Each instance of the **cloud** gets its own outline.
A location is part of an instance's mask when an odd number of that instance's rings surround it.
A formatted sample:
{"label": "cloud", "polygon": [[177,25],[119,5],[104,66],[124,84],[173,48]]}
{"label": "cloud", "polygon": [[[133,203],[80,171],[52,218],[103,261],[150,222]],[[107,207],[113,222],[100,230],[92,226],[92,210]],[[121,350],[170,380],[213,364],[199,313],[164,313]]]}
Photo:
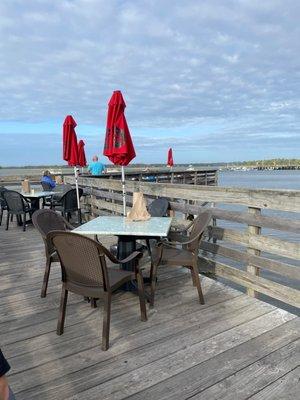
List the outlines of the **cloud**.
{"label": "cloud", "polygon": [[[210,124],[218,125],[218,146],[229,144],[231,134],[233,147],[237,142],[234,134],[236,124],[243,138],[260,133],[267,141],[276,138],[275,132],[279,131],[288,138],[293,137],[299,126],[299,45],[300,27],[298,21],[300,3],[290,0],[239,0],[183,1],[85,0],[55,0],[51,2],[32,0],[2,0],[0,6],[0,103],[0,121],[35,124],[44,121],[62,121],[66,114],[73,113],[79,124],[89,124],[94,127],[105,125],[107,104],[113,90],[121,88],[127,103],[126,111],[129,124],[134,132],[149,129],[164,131],[180,128],[186,133],[192,125],[201,140],[208,140],[204,133]],[[161,134],[166,142],[173,136]]]}

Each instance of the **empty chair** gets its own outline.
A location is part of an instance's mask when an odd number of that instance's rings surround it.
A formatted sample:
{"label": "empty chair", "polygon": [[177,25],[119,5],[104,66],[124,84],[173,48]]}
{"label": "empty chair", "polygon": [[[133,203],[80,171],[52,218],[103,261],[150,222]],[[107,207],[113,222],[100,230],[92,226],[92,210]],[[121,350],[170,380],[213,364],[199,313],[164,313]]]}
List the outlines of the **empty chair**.
{"label": "empty chair", "polygon": [[[76,189],[70,189],[62,195],[58,202],[54,201],[52,203],[52,208],[56,210],[56,211],[60,211],[65,218],[69,221],[70,217],[70,215],[74,212],[78,212],[78,219],[80,223],[81,221],[81,212],[79,208],[78,210],[77,198]],[[83,194],[83,189],[79,188],[79,197],[80,199]]]}
{"label": "empty chair", "polygon": [[[138,287],[141,316],[142,322],[147,320],[144,290],[142,276],[138,266],[138,260],[143,254],[139,252],[134,252],[124,260],[118,260],[104,247],[99,243],[89,238],[75,233],[69,232],[54,231],[48,234],[47,239],[52,242],[58,254],[61,263],[62,273],[62,289],[59,316],[57,327],[57,334],[60,335],[64,332],[64,325],[68,292],[70,291],[86,297],[97,298],[103,298],[104,304],[103,329],[102,332],[102,349],[107,350],[109,346],[110,317],[111,311],[111,298],[113,293],[125,283],[136,278],[138,282]],[[136,260],[135,271],[133,272],[110,268],[107,268],[106,258],[115,264],[123,263]]]}
{"label": "empty chair", "polygon": [[166,216],[168,208],[169,208],[169,201],[165,198],[160,198],[153,200],[149,205],[148,207],[148,211],[152,218],[153,217],[161,217]]}
{"label": "empty chair", "polygon": [[151,277],[151,296],[150,305],[153,306],[154,302],[155,287],[156,283],[157,268],[162,265],[169,266],[182,266],[190,269],[194,286],[196,286],[198,291],[199,300],[201,304],[204,304],[204,299],[200,282],[198,268],[198,260],[199,246],[205,229],[209,224],[211,217],[211,212],[207,210],[198,215],[194,222],[189,237],[182,236],[175,241],[166,240],[158,243],[152,252],[153,258]]}
{"label": "empty chair", "polygon": [[0,226],[2,223],[3,214],[4,210],[7,210],[7,205],[3,195],[3,192],[7,191],[6,187],[0,186]]}
{"label": "empty chair", "polygon": [[52,231],[57,230],[64,231],[73,229],[73,226],[60,215],[54,211],[49,209],[42,209],[34,212],[32,216],[32,220],[35,227],[40,233],[43,239],[45,247],[46,264],[44,276],[41,293],[41,298],[46,297],[50,271],[52,261],[53,262],[59,262],[58,256],[51,242],[47,238],[47,234]]}
{"label": "empty chair", "polygon": [[[51,209],[52,203],[52,196],[48,196],[50,197],[43,197],[42,208],[46,207],[44,206],[49,206]],[[41,185],[42,187],[45,192],[49,191],[49,192],[53,190],[50,184],[50,183],[41,181]]]}
{"label": "empty chair", "polygon": [[3,197],[6,203],[7,209],[7,213],[6,230],[8,230],[9,224],[9,219],[14,215],[16,215],[19,222],[23,218],[23,231],[27,230],[26,229],[26,215],[27,213],[31,216],[34,210],[29,202],[18,192],[10,190],[2,192]]}

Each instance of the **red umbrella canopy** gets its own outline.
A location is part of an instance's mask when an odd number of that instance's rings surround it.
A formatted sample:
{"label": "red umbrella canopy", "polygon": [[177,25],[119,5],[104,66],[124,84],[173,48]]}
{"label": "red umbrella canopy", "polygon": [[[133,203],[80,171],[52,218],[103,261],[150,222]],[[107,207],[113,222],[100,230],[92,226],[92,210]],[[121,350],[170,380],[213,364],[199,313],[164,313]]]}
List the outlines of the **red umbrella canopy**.
{"label": "red umbrella canopy", "polygon": [[126,105],[122,95],[121,91],[114,91],[112,96],[108,104],[107,124],[105,141],[103,154],[108,157],[111,162],[116,165],[126,166],[136,155],[127,123],[124,113]]}
{"label": "red umbrella canopy", "polygon": [[87,164],[86,159],[85,152],[84,148],[85,144],[83,140],[80,140],[78,144],[78,165],[81,167],[85,167]]}
{"label": "red umbrella canopy", "polygon": [[169,148],[168,152],[168,156],[167,165],[171,167],[172,166],[174,165],[173,159],[173,155],[172,148]]}
{"label": "red umbrella canopy", "polygon": [[77,138],[75,130],[76,125],[77,126],[76,122],[71,115],[68,115],[65,119],[63,125],[63,159],[68,162],[68,165],[73,166],[79,165],[78,164],[78,153]]}

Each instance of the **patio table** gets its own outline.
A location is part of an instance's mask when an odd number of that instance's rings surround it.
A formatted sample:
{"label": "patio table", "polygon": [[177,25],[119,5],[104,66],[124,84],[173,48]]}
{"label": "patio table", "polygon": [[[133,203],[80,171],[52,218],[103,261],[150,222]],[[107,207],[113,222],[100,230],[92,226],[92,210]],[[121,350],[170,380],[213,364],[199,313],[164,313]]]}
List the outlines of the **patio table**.
{"label": "patio table", "polygon": [[[85,235],[113,235],[118,236],[118,258],[123,259],[130,255],[134,251],[136,250],[136,239],[139,237],[155,238],[160,237],[166,237],[168,234],[171,226],[172,218],[166,217],[152,217],[146,221],[130,221],[122,216],[100,216],[88,222],[73,230],[73,232]],[[122,265],[122,268],[128,270],[133,271],[134,267],[134,262],[129,262]],[[135,290],[135,284],[134,287],[127,288],[127,290]]]}
{"label": "patio table", "polygon": [[22,191],[20,192],[25,198],[30,200],[31,202],[31,204],[34,209],[34,210],[38,210],[40,207],[40,199],[53,196],[53,195],[57,193],[53,191],[45,191],[33,190],[29,193],[26,193]]}

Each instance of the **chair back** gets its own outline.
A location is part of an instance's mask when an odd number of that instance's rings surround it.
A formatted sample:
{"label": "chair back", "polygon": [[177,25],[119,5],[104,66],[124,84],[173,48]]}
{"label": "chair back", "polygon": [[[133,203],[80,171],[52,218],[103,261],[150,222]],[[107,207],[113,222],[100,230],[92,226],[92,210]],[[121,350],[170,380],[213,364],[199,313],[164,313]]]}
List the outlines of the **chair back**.
{"label": "chair back", "polygon": [[149,206],[148,207],[148,211],[152,218],[153,217],[161,217],[166,216],[167,211],[169,207],[169,203],[167,199],[165,198],[158,198],[151,202]]}
{"label": "chair back", "polygon": [[52,191],[52,188],[49,182],[43,182],[42,180],[41,185],[42,185],[43,191]]}
{"label": "chair back", "polygon": [[104,253],[101,244],[89,238],[72,232],[55,231],[49,233],[47,237],[53,244],[58,254],[61,263],[62,271],[62,278],[63,282],[70,283],[79,287],[91,288],[103,287],[105,291],[109,283]]}
{"label": "chair back", "polygon": [[7,207],[7,205],[3,195],[4,192],[8,190],[8,189],[3,186],[0,186],[0,205],[2,208]]}
{"label": "chair back", "polygon": [[192,229],[189,238],[191,241],[187,246],[187,250],[194,252],[198,250],[200,242],[202,238],[204,231],[208,225],[210,221],[212,216],[211,211],[207,210],[198,215],[196,219],[194,221]]}
{"label": "chair back", "polygon": [[[78,209],[77,200],[76,189],[70,189],[61,197],[61,201],[65,212],[70,212],[75,211]],[[83,193],[83,189],[79,188],[79,197],[80,199]]]}
{"label": "chair back", "polygon": [[51,242],[47,241],[47,234],[52,231],[60,230],[61,231],[65,231],[66,229],[65,221],[63,217],[54,211],[49,209],[39,209],[34,212],[32,216],[32,221],[34,226],[40,233],[43,239],[45,244],[46,250],[48,254],[52,254],[55,250]]}
{"label": "chair back", "polygon": [[10,190],[9,190],[2,192],[3,197],[6,203],[9,212],[15,213],[24,212],[25,208],[25,206],[27,203],[25,199],[19,192]]}

